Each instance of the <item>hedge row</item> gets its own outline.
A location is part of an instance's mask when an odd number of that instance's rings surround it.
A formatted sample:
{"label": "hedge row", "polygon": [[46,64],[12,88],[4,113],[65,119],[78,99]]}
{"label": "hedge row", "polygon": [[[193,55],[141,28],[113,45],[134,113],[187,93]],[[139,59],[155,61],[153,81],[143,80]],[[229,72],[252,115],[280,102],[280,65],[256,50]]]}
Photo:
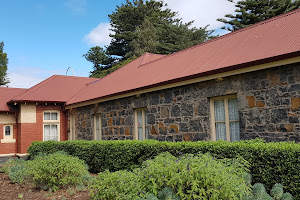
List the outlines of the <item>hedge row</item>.
{"label": "hedge row", "polygon": [[240,156],[249,161],[252,178],[252,183],[264,183],[269,190],[275,183],[283,183],[285,191],[292,193],[296,198],[300,196],[300,143],[286,142],[266,143],[261,140],[251,140],[231,143],[223,141],[213,142],[206,141],[192,142],[161,142],[152,140],[144,141],[128,140],[126,141],[69,141],[57,142],[53,141],[43,142],[35,142],[29,147],[28,152],[31,158],[39,154],[39,152],[50,153],[63,150],[86,161],[91,172],[99,172],[108,169],[112,171],[127,169],[131,169],[135,167],[140,166],[143,161],[150,159],[162,152],[167,151],[176,156],[177,155],[189,153],[194,154],[200,152],[204,153],[208,152],[218,158],[232,158]]}

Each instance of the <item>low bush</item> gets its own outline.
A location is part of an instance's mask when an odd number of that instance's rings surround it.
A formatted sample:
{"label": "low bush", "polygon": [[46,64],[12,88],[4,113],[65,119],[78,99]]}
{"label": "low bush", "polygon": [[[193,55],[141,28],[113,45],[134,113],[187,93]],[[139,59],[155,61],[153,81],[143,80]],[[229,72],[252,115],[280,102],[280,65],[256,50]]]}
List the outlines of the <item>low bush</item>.
{"label": "low bush", "polygon": [[262,182],[269,191],[275,183],[282,183],[284,186],[284,190],[296,195],[300,198],[300,177],[299,173],[300,165],[300,144],[291,142],[276,142],[266,143],[261,140],[254,140],[235,142],[232,143],[223,141],[213,142],[206,141],[192,142],[160,142],[152,140],[144,141],[69,141],[57,142],[53,141],[43,142],[35,142],[29,147],[28,151],[31,157],[37,156],[39,152],[50,153],[62,150],[66,151],[71,155],[77,156],[88,164],[90,172],[100,172],[105,170],[116,171],[125,169],[129,170],[135,167],[140,167],[144,160],[153,158],[160,153],[167,151],[176,156],[183,154],[209,153],[218,158],[234,158],[237,156],[241,156],[250,163],[250,171],[254,183]]}
{"label": "low bush", "polygon": [[14,159],[9,159],[9,160],[5,162],[1,169],[1,171],[5,173],[7,175],[9,175],[10,180],[14,183],[23,183],[26,177],[27,177],[26,168],[27,170],[27,165],[25,160],[16,158],[12,158]]}
{"label": "low bush", "polygon": [[[91,191],[91,197],[94,199],[131,199],[146,198],[152,193],[155,197],[157,196],[161,199],[166,199],[167,195],[175,199],[177,195],[182,199],[201,199],[205,200],[212,199],[241,199],[251,192],[249,185],[243,178],[247,171],[247,162],[242,159],[226,159],[218,160],[207,154],[195,156],[191,154],[184,155],[177,158],[167,152],[159,155],[152,160],[145,161],[142,167],[135,169],[131,172],[125,171],[111,172],[107,171],[100,173],[94,182],[90,187]],[[161,192],[162,189],[167,187],[172,188],[176,196],[171,193]]]}
{"label": "low bush", "polygon": [[293,196],[289,193],[284,193],[282,185],[277,183],[272,188],[270,192],[270,195],[267,193],[265,188],[263,184],[259,183],[256,183],[253,187],[253,195],[249,195],[247,198],[247,200],[293,200]]}
{"label": "low bush", "polygon": [[76,157],[68,155],[64,155],[63,153],[55,153],[47,155],[40,156],[36,156],[34,160],[28,161],[27,166],[28,166],[27,171],[29,178],[36,186],[46,190],[50,189],[54,191],[61,188],[66,188],[70,186],[75,186],[84,184],[84,177],[88,176],[87,166],[83,161]]}
{"label": "low bush", "polygon": [[28,177],[27,170],[27,165],[26,161],[22,160],[24,161],[17,164],[11,168],[9,174],[9,179],[12,181],[10,182],[17,183],[24,183],[24,182],[27,178]]}
{"label": "low bush", "polygon": [[3,164],[1,170],[1,172],[5,173],[7,176],[11,170],[11,168],[12,168],[18,165],[23,165],[25,161],[26,160],[15,158],[11,158],[13,159],[10,159]]}

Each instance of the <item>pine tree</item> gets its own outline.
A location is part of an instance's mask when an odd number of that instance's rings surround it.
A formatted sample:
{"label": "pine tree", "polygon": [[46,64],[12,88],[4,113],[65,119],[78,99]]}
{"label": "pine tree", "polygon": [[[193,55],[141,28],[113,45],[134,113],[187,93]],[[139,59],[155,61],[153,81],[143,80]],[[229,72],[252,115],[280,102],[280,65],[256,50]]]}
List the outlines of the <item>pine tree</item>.
{"label": "pine tree", "polygon": [[4,42],[0,42],[0,86],[6,85],[10,82],[9,81],[7,77],[7,67],[8,61],[7,54],[3,52],[4,50]]}
{"label": "pine tree", "polygon": [[[100,69],[93,68],[99,70],[108,69],[121,62],[128,59],[132,60],[132,58],[137,57],[146,52],[161,54],[170,54],[205,41],[212,38],[211,33],[213,32],[206,29],[209,26],[197,28],[192,26],[193,22],[183,23],[181,18],[177,18],[177,13],[165,7],[168,6],[161,1],[148,0],[127,0],[125,3],[117,7],[113,13],[109,15],[112,33],[110,36],[112,39],[105,52],[110,58],[116,58],[116,60],[112,60]],[[99,61],[103,58],[99,57]]]}
{"label": "pine tree", "polygon": [[[229,20],[222,18],[216,20],[227,24],[222,28],[230,31],[234,31],[239,29],[273,17],[290,11],[296,9],[300,7],[300,0],[241,0],[236,3],[235,7],[237,7],[235,16],[231,14],[227,14],[224,16],[231,19]],[[233,2],[233,0],[229,0],[227,1]]]}

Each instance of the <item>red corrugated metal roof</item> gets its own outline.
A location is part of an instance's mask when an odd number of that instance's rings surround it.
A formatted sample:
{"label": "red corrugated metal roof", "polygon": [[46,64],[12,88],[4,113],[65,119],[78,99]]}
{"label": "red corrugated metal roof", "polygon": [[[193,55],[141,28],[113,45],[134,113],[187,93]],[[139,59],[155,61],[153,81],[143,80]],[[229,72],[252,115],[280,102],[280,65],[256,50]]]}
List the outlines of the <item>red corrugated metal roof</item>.
{"label": "red corrugated metal roof", "polygon": [[27,89],[15,88],[0,87],[0,97],[1,95],[0,102],[0,109],[1,113],[3,111],[7,112],[10,111],[9,106],[8,108],[7,102],[11,100],[13,98],[27,91]]}
{"label": "red corrugated metal roof", "polygon": [[12,98],[12,102],[30,102],[28,101],[35,102],[66,102],[82,89],[85,85],[91,82],[100,79],[96,78],[78,77],[70,76],[54,75],[49,78],[34,86],[29,89],[24,93],[16,97]]}
{"label": "red corrugated metal roof", "polygon": [[90,84],[83,89],[66,104],[68,105],[105,97],[158,85],[182,80],[184,78],[199,77],[214,73],[218,73],[225,70],[230,70],[244,67],[258,63],[258,61],[265,62],[269,62],[284,55],[289,55],[300,56],[300,8],[293,11],[253,25],[228,34],[167,56],[161,57],[157,56],[146,63],[143,60],[147,60],[156,54],[145,54],[111,74],[92,84]]}

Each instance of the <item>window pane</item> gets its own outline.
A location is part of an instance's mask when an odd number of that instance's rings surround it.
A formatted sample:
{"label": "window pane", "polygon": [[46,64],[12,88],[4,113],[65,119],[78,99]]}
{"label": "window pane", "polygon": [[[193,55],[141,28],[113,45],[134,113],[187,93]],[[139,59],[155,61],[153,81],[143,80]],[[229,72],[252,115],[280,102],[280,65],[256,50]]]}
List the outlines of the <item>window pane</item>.
{"label": "window pane", "polygon": [[239,120],[238,108],[238,104],[237,99],[228,99],[228,103],[229,115],[229,120]]}
{"label": "window pane", "polygon": [[50,140],[50,125],[44,125],[44,141],[46,141]]}
{"label": "window pane", "polygon": [[5,136],[10,136],[11,134],[11,127],[9,126],[5,126]]}
{"label": "window pane", "polygon": [[96,115],[96,140],[100,140],[100,119],[99,115]]}
{"label": "window pane", "polygon": [[45,111],[44,116],[44,120],[50,120],[50,113],[48,112],[46,113]]}
{"label": "window pane", "polygon": [[51,125],[51,130],[50,137],[51,135],[50,139],[53,140],[57,141],[58,139],[58,126],[56,125]]}
{"label": "window pane", "polygon": [[57,120],[58,118],[57,113],[51,113],[51,120]]}
{"label": "window pane", "polygon": [[145,134],[145,139],[148,139],[149,131],[149,127],[146,126],[145,129],[146,133]]}
{"label": "window pane", "polygon": [[146,110],[144,110],[145,116],[145,120],[144,125],[145,123],[145,139],[148,139],[149,129],[147,125],[147,114]]}
{"label": "window pane", "polygon": [[216,123],[216,140],[225,140],[226,142],[226,128],[225,123]]}
{"label": "window pane", "polygon": [[138,127],[142,126],[143,125],[142,118],[142,110],[138,110],[137,113],[137,117]]}
{"label": "window pane", "polygon": [[230,140],[233,141],[239,141],[240,139],[240,137],[239,122],[230,122]]}
{"label": "window pane", "polygon": [[143,128],[142,127],[138,127],[138,140],[143,140]]}
{"label": "window pane", "polygon": [[224,101],[222,100],[217,100],[219,101],[214,101],[215,117],[215,121],[225,121],[225,112]]}

